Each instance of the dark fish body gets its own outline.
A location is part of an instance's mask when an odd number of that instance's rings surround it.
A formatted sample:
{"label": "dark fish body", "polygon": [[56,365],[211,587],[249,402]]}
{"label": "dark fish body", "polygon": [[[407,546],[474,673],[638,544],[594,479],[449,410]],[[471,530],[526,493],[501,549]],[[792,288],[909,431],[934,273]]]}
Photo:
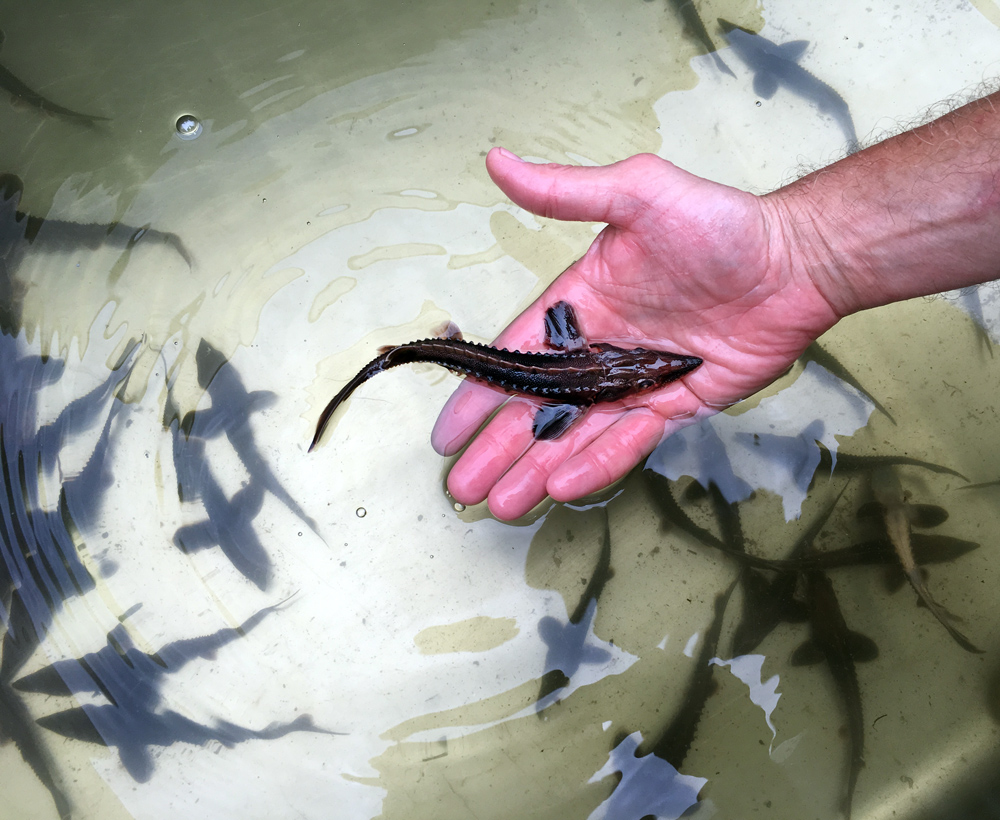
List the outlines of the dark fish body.
{"label": "dark fish body", "polygon": [[795,598],[798,585],[798,574],[794,572],[781,572],[770,582],[761,571],[748,566],[741,573],[744,603],[742,617],[733,632],[731,655],[736,656],[750,654],[782,623],[798,623],[807,619],[802,603]]}
{"label": "dark fish body", "polygon": [[652,469],[642,470],[642,475],[646,478],[651,501],[657,508],[662,519],[661,530],[667,529],[670,524],[677,527],[705,545],[727,552],[731,551],[723,540],[710,531],[695,523],[679,504],[672,491],[670,482],[666,477]]}
{"label": "dark fish body", "polygon": [[735,78],[735,75],[717,53],[717,47],[710,36],[693,0],[670,0],[670,4],[678,15],[684,24],[686,33],[701,45],[706,54],[711,55],[717,67],[723,72]]}
{"label": "dark fish body", "polygon": [[671,764],[676,769],[680,769],[693,743],[700,720],[709,697],[714,693],[716,686],[713,680],[714,666],[712,659],[716,657],[727,605],[740,578],[736,578],[725,591],[717,595],[714,605],[714,617],[704,637],[699,655],[695,662],[679,709],[661,734],[644,753],[651,753]]}
{"label": "dark fish body", "polygon": [[858,139],[848,105],[841,95],[829,85],[798,64],[798,60],[808,45],[808,41],[796,41],[778,44],[754,32],[719,18],[718,23],[734,52],[754,73],[754,92],[763,98],[770,99],[780,86],[792,93],[813,103],[821,113],[828,114],[836,121],[852,147],[857,147]]}
{"label": "dark fish body", "polygon": [[597,601],[606,585],[614,576],[615,572],[611,565],[611,559],[612,545],[608,514],[606,508],[603,510],[604,528],[601,550],[592,574],[569,621],[572,625],[578,624],[582,622],[588,610],[591,600]]}
{"label": "dark fish body", "polygon": [[[32,89],[5,67],[0,64],[0,87],[8,93],[14,102],[22,102],[44,113],[57,116],[92,127],[99,121],[106,121],[108,118],[83,114],[61,106],[49,100]],[[5,33],[0,29],[0,47],[5,39]]]}
{"label": "dark fish body", "polygon": [[888,411],[871,393],[867,391],[845,366],[817,342],[813,342],[805,350],[800,358],[813,361],[870,399],[878,411],[887,417],[892,423],[897,424],[894,418]]}
{"label": "dark fish body", "polygon": [[920,467],[941,474],[946,474],[967,480],[966,476],[950,468],[907,456],[889,455],[856,455],[838,451],[835,455],[817,439],[816,443],[820,450],[821,456],[817,471],[821,469],[828,470],[832,473],[835,467],[838,472],[870,472],[876,469],[895,465]]}
{"label": "dark fish body", "polygon": [[[756,569],[752,569],[755,557],[743,550],[733,551],[726,548],[726,552],[744,563],[741,575],[744,588],[744,607],[743,616],[734,631],[733,640],[733,651],[735,655],[749,654],[782,622],[798,622],[806,618],[803,606],[795,598],[798,577],[796,572],[783,571],[769,584]],[[812,546],[844,492],[845,486],[795,542],[786,563],[797,563],[803,561],[803,554],[813,554]]]}
{"label": "dark fish body", "polygon": [[0,260],[6,263],[9,272],[15,271],[29,249],[34,253],[64,253],[82,249],[96,250],[106,245],[130,252],[141,240],[146,243],[159,242],[170,245],[189,267],[193,267],[193,261],[189,251],[179,236],[152,228],[148,225],[137,227],[118,222],[107,224],[70,222],[32,215],[20,209],[20,201],[23,191],[23,181],[14,174],[0,172]]}
{"label": "dark fish body", "polygon": [[860,689],[856,672],[855,662],[875,658],[879,652],[871,640],[850,630],[845,621],[830,580],[822,571],[806,572],[807,598],[811,637],[811,641],[793,655],[792,663],[809,663],[808,650],[817,653],[826,662],[846,708],[851,751],[844,811],[849,820],[858,775],[863,764],[864,728]]}
{"label": "dark fish body", "polygon": [[83,114],[56,104],[33,90],[6,68],[0,64],[0,85],[12,98],[16,102],[22,102],[43,113],[56,116],[92,127],[99,121],[105,121],[109,118]]}
{"label": "dark fish body", "polygon": [[896,552],[904,574],[920,599],[956,642],[967,651],[978,654],[983,652],[951,623],[953,616],[934,600],[926,586],[914,553],[913,540],[905,495],[898,478],[891,468],[886,467],[873,471],[871,479],[872,489],[876,500],[883,508],[886,533]]}
{"label": "dark fish body", "polygon": [[1000,479],[974,484],[971,484],[958,488],[963,490],[988,488],[989,487],[1000,486]]}
{"label": "dark fish body", "polygon": [[322,412],[310,450],[315,446],[332,414],[360,385],[384,370],[407,363],[422,362],[440,365],[454,372],[472,377],[512,394],[542,399],[552,406],[541,408],[539,415],[547,414],[541,426],[536,416],[535,436],[544,439],[556,438],[592,404],[611,402],[655,389],[678,379],[701,364],[700,358],[675,353],[637,348],[628,350],[608,344],[587,345],[577,327],[571,306],[561,302],[549,309],[546,320],[546,335],[549,345],[561,352],[549,353],[510,351],[454,338],[426,339],[390,347],[369,363],[341,389]]}
{"label": "dark fish body", "polygon": [[[687,685],[680,707],[662,733],[649,747],[649,751],[669,763],[676,769],[680,769],[693,743],[699,723],[708,700],[717,687],[713,679],[715,665],[711,662],[717,655],[726,609],[734,589],[749,572],[745,567],[725,591],[717,596],[714,605],[714,617],[707,631]],[[714,481],[706,488],[723,536],[718,540],[734,553],[742,553],[746,547],[738,505],[727,501]],[[699,530],[677,504],[667,484],[663,490],[675,508],[676,522],[692,535]]]}
{"label": "dark fish body", "polygon": [[441,365],[454,372],[467,375],[513,393],[581,405],[618,400],[672,381],[695,367],[701,360],[640,349],[624,350],[608,345],[595,346],[591,351],[559,354],[511,351],[459,340],[443,339],[429,339],[398,345],[373,360],[338,395],[343,399],[360,384],[386,369],[406,363],[425,362]]}
{"label": "dark fish body", "polygon": [[[58,105],[30,88],[5,67],[0,64],[0,88],[7,92],[15,102],[23,102],[39,111],[79,122],[92,127],[100,120],[106,120],[108,117],[93,117],[88,114],[83,114]],[[6,38],[2,30],[0,30],[0,47]]]}
{"label": "dark fish body", "polygon": [[[747,566],[780,572],[799,572],[812,569],[826,570],[867,565],[884,565],[898,562],[898,555],[891,541],[884,539],[873,539],[845,547],[827,551],[813,551],[804,556],[781,559],[771,559],[721,548],[725,552]],[[947,562],[980,547],[978,543],[947,536],[911,533],[911,546],[914,559],[921,564]]]}

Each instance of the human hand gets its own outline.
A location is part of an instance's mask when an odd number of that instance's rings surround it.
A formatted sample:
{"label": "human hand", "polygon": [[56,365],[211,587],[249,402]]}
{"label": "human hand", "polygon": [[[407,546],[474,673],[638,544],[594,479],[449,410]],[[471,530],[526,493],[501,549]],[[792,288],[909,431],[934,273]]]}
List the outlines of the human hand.
{"label": "human hand", "polygon": [[[515,203],[536,214],[557,219],[608,223],[584,256],[554,281],[544,294],[503,331],[494,344],[511,349],[544,350],[543,321],[546,308],[563,299],[573,305],[588,341],[672,351],[701,357],[705,362],[695,371],[659,390],[590,409],[582,420],[556,441],[532,440],[533,405],[523,401],[509,402],[477,436],[449,473],[448,488],[457,501],[472,505],[488,498],[490,511],[501,520],[522,516],[548,495],[563,502],[578,498],[613,483],[649,454],[666,435],[757,392],[784,372],[813,340],[841,319],[789,251],[787,216],[780,203],[698,178],[653,155],[640,155],[606,167],[576,167],[525,163],[503,149],[494,149],[487,155],[487,168],[494,181]],[[457,453],[508,396],[468,379],[456,390],[440,414],[432,434],[433,447],[444,456]]]}

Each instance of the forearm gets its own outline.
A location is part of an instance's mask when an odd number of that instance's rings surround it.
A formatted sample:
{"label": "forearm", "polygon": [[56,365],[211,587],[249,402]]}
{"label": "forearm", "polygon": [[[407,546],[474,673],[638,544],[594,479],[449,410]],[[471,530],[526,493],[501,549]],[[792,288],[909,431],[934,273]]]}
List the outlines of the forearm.
{"label": "forearm", "polygon": [[1000,278],[1000,92],[967,105],[924,126],[884,141],[763,197],[768,214],[783,236],[781,255],[816,286],[840,316],[887,303]]}

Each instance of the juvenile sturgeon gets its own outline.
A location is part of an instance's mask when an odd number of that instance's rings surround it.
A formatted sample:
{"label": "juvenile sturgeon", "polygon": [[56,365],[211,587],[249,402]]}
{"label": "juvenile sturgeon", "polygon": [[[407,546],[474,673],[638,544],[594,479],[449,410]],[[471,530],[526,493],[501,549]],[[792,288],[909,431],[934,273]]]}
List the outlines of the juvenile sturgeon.
{"label": "juvenile sturgeon", "polygon": [[[108,121],[106,117],[85,114],[66,108],[55,103],[33,90],[4,66],[0,64],[0,87],[8,93],[14,102],[21,102],[42,113],[63,118],[69,121],[74,121],[92,127],[101,121]],[[4,32],[0,29],[0,47],[5,39]]]}
{"label": "juvenile sturgeon", "polygon": [[967,651],[978,654],[984,653],[950,622],[956,617],[934,600],[924,582],[920,567],[915,559],[908,510],[909,504],[898,477],[890,467],[874,470],[871,477],[871,484],[875,499],[882,506],[886,533],[897,553],[903,572],[920,599],[956,642]]}
{"label": "juvenile sturgeon", "polygon": [[811,570],[805,573],[807,592],[807,607],[811,638],[794,652],[791,661],[793,665],[806,665],[819,660],[825,660],[846,708],[850,741],[850,761],[843,806],[846,817],[850,820],[854,794],[860,770],[863,766],[864,728],[860,689],[855,663],[871,660],[878,656],[878,648],[871,639],[848,628],[829,578],[821,570]]}
{"label": "juvenile sturgeon", "polygon": [[338,392],[322,412],[309,451],[314,448],[335,411],[360,385],[388,368],[412,362],[429,362],[487,383],[512,394],[528,396],[544,400],[533,422],[533,435],[540,440],[553,440],[561,435],[594,404],[611,402],[656,389],[680,378],[700,365],[703,359],[671,352],[639,348],[625,349],[609,344],[588,344],[580,330],[572,306],[559,301],[547,310],[545,320],[545,340],[555,353],[509,351],[452,337],[415,341],[385,348]]}
{"label": "juvenile sturgeon", "polygon": [[670,4],[680,18],[684,25],[684,33],[704,48],[705,53],[711,56],[719,70],[736,79],[736,75],[733,72],[717,53],[717,47],[710,36],[693,0],[670,0]]}
{"label": "juvenile sturgeon", "polygon": [[733,52],[754,72],[753,87],[754,93],[768,100],[782,87],[788,91],[814,104],[821,113],[830,115],[842,130],[852,151],[858,147],[858,139],[847,102],[837,91],[800,65],[799,61],[809,44],[805,39],[778,44],[755,32],[719,18],[718,23]]}

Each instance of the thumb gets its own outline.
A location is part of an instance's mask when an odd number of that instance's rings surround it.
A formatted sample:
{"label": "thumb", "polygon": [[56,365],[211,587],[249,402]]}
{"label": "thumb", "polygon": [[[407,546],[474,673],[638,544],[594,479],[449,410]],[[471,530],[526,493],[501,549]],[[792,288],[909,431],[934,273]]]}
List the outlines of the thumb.
{"label": "thumb", "polygon": [[690,176],[671,163],[651,154],[637,155],[607,166],[586,167],[561,165],[553,163],[537,164],[525,161],[503,148],[492,148],[485,161],[488,173],[500,189],[515,203],[537,215],[564,220],[604,222],[625,228],[640,215],[651,201],[680,176]]}

